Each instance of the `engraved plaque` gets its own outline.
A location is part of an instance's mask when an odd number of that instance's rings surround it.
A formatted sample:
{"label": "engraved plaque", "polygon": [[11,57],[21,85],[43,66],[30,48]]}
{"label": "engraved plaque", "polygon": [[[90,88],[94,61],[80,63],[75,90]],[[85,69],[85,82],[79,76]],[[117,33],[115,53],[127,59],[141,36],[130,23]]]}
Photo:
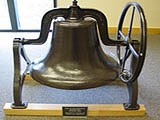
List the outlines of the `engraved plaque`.
{"label": "engraved plaque", "polygon": [[62,107],[63,111],[63,116],[78,116],[76,117],[81,116],[87,116],[87,113],[88,107]]}

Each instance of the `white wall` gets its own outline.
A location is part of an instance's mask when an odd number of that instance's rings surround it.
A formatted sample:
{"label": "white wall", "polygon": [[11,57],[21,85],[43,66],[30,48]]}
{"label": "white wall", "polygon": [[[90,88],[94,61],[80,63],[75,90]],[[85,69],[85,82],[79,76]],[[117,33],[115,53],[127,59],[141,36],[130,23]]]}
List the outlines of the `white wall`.
{"label": "white wall", "polygon": [[[78,4],[82,7],[87,8],[92,8],[97,9],[103,12],[106,16],[108,20],[109,27],[117,27],[118,22],[119,18],[120,15],[123,8],[126,4],[127,2],[134,1],[138,2],[143,8],[145,12],[146,17],[148,25],[148,28],[160,28],[160,0],[127,0],[78,0]],[[58,7],[67,7],[71,5],[72,0],[58,0]],[[138,24],[134,25],[137,26],[137,25]]]}

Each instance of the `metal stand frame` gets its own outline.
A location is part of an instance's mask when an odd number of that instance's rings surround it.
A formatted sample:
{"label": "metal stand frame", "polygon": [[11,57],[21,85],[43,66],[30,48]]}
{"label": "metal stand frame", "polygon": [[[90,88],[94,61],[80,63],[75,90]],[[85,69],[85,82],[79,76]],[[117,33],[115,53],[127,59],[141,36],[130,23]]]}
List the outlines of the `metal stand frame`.
{"label": "metal stand frame", "polygon": [[[25,54],[25,52],[23,46],[23,45],[28,44],[42,44],[48,39],[46,39],[48,35],[50,25],[53,18],[59,16],[57,15],[61,15],[65,17],[66,18],[67,17],[70,10],[70,9],[56,9],[58,10],[53,10],[49,12],[46,14],[45,15],[42,21],[41,31],[40,36],[38,39],[20,39],[16,38],[13,43],[13,47],[14,63],[14,102],[11,107],[15,109],[24,109],[27,107],[27,103],[23,103],[22,100],[22,91],[24,80],[24,78],[31,64],[30,60],[28,58]],[[100,34],[102,38],[102,42],[106,45],[108,45],[113,46],[111,45],[117,46],[122,44],[126,45],[129,43],[122,41],[117,41],[109,39],[108,35],[107,26],[107,24],[105,16],[98,11],[90,9],[84,9],[77,8],[80,12],[84,13],[80,16],[90,16],[96,19],[99,24]],[[139,105],[137,104],[138,94],[138,85],[137,76],[136,74],[136,79],[126,82],[128,88],[129,96],[129,101],[128,103],[124,103],[124,109],[127,110],[137,110],[139,109]],[[21,65],[20,54],[24,58],[28,65],[26,71],[21,76]],[[134,74],[137,68],[138,67],[133,64],[137,63],[137,59],[134,54],[133,54],[131,62],[131,73]],[[74,3],[72,7],[71,8],[71,10],[76,8],[76,0],[74,0],[73,3]],[[102,27],[105,27],[105,29],[102,29]],[[100,18],[104,18],[105,19],[100,19]],[[105,25],[103,24],[101,23],[105,23]],[[138,6],[137,3],[136,6]],[[138,73],[137,73],[138,75],[140,74]],[[104,33],[106,33],[107,31],[107,34]],[[143,59],[142,62],[144,61]]]}
{"label": "metal stand frame", "polygon": [[21,43],[17,42],[19,41],[14,41],[13,47],[14,63],[14,78],[13,89],[14,87],[13,91],[14,99],[14,103],[12,104],[12,108],[17,108],[15,109],[19,108],[22,109],[27,107],[27,104],[26,103],[22,103],[22,89],[24,81],[24,76],[20,74],[21,70],[21,62],[20,58],[21,48]]}

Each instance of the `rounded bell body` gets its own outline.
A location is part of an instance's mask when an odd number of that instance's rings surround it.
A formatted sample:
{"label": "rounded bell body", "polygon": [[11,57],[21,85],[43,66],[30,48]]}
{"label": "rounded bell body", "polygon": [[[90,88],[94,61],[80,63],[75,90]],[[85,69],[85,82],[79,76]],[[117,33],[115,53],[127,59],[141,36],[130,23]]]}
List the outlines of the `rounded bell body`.
{"label": "rounded bell body", "polygon": [[118,63],[114,59],[107,55],[105,55],[100,45],[97,33],[96,21],[92,20],[69,20],[67,21],[55,22],[54,25],[53,38],[52,36],[51,46],[46,58],[36,63],[32,64],[31,70],[31,74],[32,78],[41,83],[52,87],[64,89],[83,89],[96,87],[104,85],[114,80],[118,77],[119,69]]}

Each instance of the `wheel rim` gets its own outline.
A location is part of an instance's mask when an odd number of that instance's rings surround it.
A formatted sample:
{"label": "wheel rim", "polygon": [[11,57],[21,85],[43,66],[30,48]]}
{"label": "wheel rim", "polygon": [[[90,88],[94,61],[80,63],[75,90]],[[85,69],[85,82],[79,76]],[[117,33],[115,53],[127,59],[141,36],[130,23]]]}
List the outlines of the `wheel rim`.
{"label": "wheel rim", "polygon": [[[146,43],[147,35],[146,37],[147,31],[147,29],[146,22],[143,10],[139,4],[135,2],[131,2],[127,4],[123,10],[121,15],[118,27],[117,36],[117,40],[123,40],[125,44],[124,46],[117,46],[117,56],[118,56],[121,69],[120,74],[120,79],[124,82],[126,83],[133,82],[137,79],[142,69],[145,57],[146,51]],[[138,33],[139,38],[134,38],[132,34],[133,29],[133,25],[135,17],[136,13],[137,14],[139,23],[139,35]],[[123,30],[124,27],[123,26],[125,18],[130,10],[131,10],[131,13],[130,17],[128,30],[125,33]],[[129,66],[128,68],[128,64],[130,64]],[[123,52],[122,50],[123,48]]]}

